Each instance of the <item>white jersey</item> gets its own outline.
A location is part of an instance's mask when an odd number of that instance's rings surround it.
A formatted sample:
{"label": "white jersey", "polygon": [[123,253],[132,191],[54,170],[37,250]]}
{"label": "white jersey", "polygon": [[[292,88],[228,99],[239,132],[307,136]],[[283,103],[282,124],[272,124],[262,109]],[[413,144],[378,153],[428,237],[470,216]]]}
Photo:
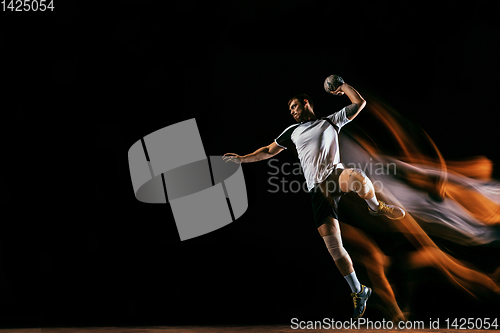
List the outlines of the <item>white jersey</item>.
{"label": "white jersey", "polygon": [[[303,122],[290,126],[281,133],[275,140],[276,144],[283,148],[294,147],[297,151],[298,155],[307,185],[309,191],[313,189],[315,185],[324,181],[335,168],[344,168],[340,161],[340,156],[338,140],[338,132],[325,118],[314,120]],[[351,120],[347,119],[345,107],[343,109],[326,117],[340,129]]]}

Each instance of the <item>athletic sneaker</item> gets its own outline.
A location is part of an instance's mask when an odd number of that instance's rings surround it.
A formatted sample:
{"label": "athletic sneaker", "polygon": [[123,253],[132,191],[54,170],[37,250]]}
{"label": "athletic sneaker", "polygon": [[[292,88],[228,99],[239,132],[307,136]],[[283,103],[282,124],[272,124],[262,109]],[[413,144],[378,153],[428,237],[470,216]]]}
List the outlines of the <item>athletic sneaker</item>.
{"label": "athletic sneaker", "polygon": [[384,202],[378,199],[379,203],[379,209],[376,211],[372,209],[368,206],[369,212],[371,215],[378,216],[385,216],[390,219],[394,220],[398,220],[403,218],[405,215],[405,211],[401,208],[397,206],[387,204]]}
{"label": "athletic sneaker", "polygon": [[362,317],[366,309],[366,303],[372,292],[372,289],[363,285],[361,285],[361,289],[363,289],[358,293],[351,293],[351,297],[353,298],[354,306],[354,308],[353,319],[357,319]]}

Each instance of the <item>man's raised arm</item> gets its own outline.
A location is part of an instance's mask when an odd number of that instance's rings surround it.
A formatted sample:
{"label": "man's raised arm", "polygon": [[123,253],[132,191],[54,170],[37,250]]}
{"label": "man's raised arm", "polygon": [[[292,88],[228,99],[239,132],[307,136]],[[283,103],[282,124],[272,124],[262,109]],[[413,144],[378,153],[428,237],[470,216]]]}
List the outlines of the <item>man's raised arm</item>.
{"label": "man's raised arm", "polygon": [[267,159],[274,156],[280,152],[284,149],[274,142],[269,145],[261,148],[250,154],[242,156],[232,153],[227,153],[222,157],[226,162],[231,161],[237,163],[246,163],[255,162]]}
{"label": "man's raised arm", "polygon": [[346,115],[349,120],[353,120],[365,106],[366,102],[362,96],[351,86],[344,82],[337,90],[331,92],[332,94],[337,95],[342,95],[344,92],[353,104],[346,107]]}

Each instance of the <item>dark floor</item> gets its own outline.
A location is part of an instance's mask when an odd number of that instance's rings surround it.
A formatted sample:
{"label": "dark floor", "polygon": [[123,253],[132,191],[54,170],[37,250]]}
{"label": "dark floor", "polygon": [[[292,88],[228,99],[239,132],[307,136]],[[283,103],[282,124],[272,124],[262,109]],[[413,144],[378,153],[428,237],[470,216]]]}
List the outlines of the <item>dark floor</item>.
{"label": "dark floor", "polygon": [[[1,333],[79,333],[161,333],[165,332],[174,333],[228,333],[232,332],[241,333],[265,333],[270,332],[285,333],[301,331],[306,332],[332,332],[332,329],[293,329],[289,326],[281,325],[262,325],[258,326],[206,326],[202,327],[192,326],[187,326],[169,327],[165,326],[147,327],[98,327],[76,328],[67,327],[49,328],[32,328],[0,329]],[[479,332],[486,332],[479,330],[434,329],[410,330],[398,330],[394,329],[386,332]],[[361,329],[357,330],[368,333],[384,331],[385,330],[367,329]],[[345,329],[336,330],[333,330],[338,333],[353,331]],[[497,330],[491,330],[490,332],[500,332]]]}

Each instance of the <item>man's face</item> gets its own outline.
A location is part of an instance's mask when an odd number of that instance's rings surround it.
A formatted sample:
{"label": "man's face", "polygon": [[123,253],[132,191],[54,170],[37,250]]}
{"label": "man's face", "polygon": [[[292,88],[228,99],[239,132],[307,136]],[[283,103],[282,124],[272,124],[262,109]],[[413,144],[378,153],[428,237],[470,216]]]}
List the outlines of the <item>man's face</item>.
{"label": "man's face", "polygon": [[303,104],[297,99],[293,99],[290,105],[289,109],[291,114],[297,122],[301,122],[303,117],[305,113],[305,109]]}

